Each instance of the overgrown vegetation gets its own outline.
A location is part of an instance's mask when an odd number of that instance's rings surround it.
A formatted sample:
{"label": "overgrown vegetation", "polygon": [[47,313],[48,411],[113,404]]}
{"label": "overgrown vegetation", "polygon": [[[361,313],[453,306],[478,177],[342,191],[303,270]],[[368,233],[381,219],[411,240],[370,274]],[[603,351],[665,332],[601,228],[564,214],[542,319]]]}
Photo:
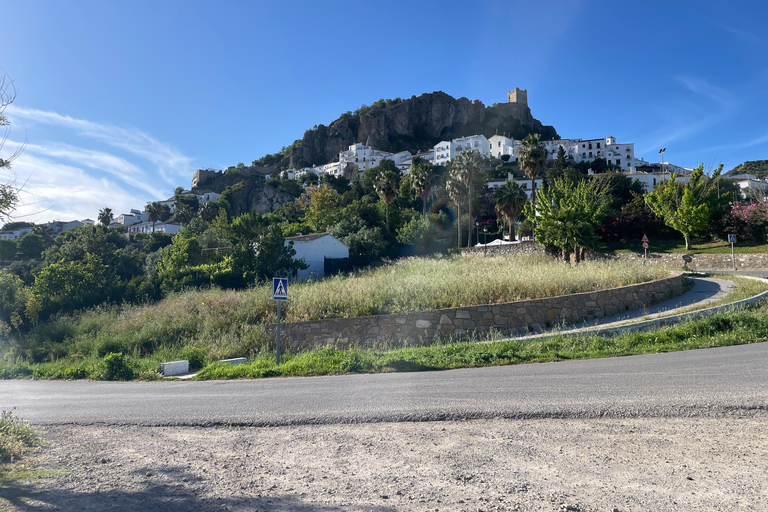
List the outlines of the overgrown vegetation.
{"label": "overgrown vegetation", "polygon": [[262,355],[254,358],[245,365],[232,366],[215,363],[206,367],[196,378],[204,380],[214,379],[261,378],[266,377],[328,375],[335,374],[422,371],[509,365],[656,353],[762,342],[768,340],[768,306],[764,303],[760,307],[721,313],[708,318],[650,332],[641,332],[623,335],[613,338],[598,336],[560,336],[543,340],[521,341],[510,340],[488,343],[467,342],[383,351],[358,349],[344,350],[329,348],[298,354],[287,354],[282,358],[280,367],[276,366],[273,355]]}
{"label": "overgrown vegetation", "polygon": [[18,416],[14,412],[16,408],[8,410],[3,410],[0,414],[0,463],[17,460],[21,458],[28,449],[35,446],[39,443],[39,439],[37,435],[30,426],[29,422]]}
{"label": "overgrown vegetation", "polygon": [[[157,362],[195,357],[200,366],[217,359],[245,356],[250,357],[269,350],[272,344],[271,325],[275,320],[275,309],[270,286],[259,286],[241,291],[215,289],[175,292],[161,302],[144,305],[101,306],[68,315],[61,314],[27,332],[15,332],[0,341],[0,377],[125,379],[130,378],[155,379]],[[520,258],[504,257],[457,256],[437,258],[411,258],[347,276],[290,285],[290,300],[286,303],[284,320],[297,321],[331,317],[356,316],[511,301],[587,291],[636,283],[661,277],[666,271],[655,266],[642,266],[625,262],[587,262],[577,266],[566,265],[544,256]]]}

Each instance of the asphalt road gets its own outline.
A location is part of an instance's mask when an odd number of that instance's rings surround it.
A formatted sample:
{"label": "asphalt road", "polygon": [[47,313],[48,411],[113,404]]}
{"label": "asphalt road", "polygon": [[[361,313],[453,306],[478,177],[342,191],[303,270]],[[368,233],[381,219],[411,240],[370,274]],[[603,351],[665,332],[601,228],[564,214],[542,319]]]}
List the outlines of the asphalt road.
{"label": "asphalt road", "polygon": [[151,425],[248,425],[252,426],[491,418],[592,418],[675,417],[737,415],[768,409],[768,342],[741,346],[619,358],[432,372],[272,379],[244,381],[187,382],[183,381],[114,383],[106,382],[0,381],[0,408],[21,407],[21,415],[35,424],[89,424],[93,423]]}

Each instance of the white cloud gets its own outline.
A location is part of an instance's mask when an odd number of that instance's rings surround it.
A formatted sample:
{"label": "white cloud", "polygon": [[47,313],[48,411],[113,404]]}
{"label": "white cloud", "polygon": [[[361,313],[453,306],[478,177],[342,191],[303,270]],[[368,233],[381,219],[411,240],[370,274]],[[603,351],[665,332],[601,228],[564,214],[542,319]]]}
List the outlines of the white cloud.
{"label": "white cloud", "polygon": [[53,144],[46,146],[28,144],[25,149],[25,153],[35,153],[45,157],[66,160],[81,166],[106,172],[127,184],[158,198],[163,195],[162,191],[154,186],[150,181],[150,177],[144,170],[122,158],[111,154],[98,151],[79,148],[64,144]]}
{"label": "white cloud", "polygon": [[81,220],[85,218],[95,219],[100,209],[108,206],[116,212],[127,212],[132,208],[141,207],[148,201],[147,197],[141,197],[120,187],[116,182],[102,178],[93,177],[80,168],[36,157],[26,153],[14,163],[14,172],[19,178],[15,184],[21,188],[19,205],[12,217],[16,219],[34,222],[44,222],[52,220]]}
{"label": "white cloud", "polygon": [[724,110],[728,111],[733,110],[736,106],[736,101],[732,94],[728,91],[713,85],[703,79],[690,76],[677,76],[677,81],[684,85],[687,89],[696,94],[709,99],[719,104]]}
{"label": "white cloud", "polygon": [[175,186],[180,178],[189,179],[193,169],[193,160],[183,154],[175,148],[152,137],[137,129],[127,129],[110,125],[106,125],[62,115],[55,112],[37,110],[11,105],[6,111],[7,116],[12,120],[17,117],[28,121],[71,129],[80,135],[103,142],[115,148],[121,149],[152,163],[167,184]]}
{"label": "white cloud", "polygon": [[[6,111],[14,129],[24,128],[30,141],[13,164],[13,173],[0,176],[4,183],[15,178],[24,183],[21,195],[22,202],[13,216],[37,222],[94,218],[100,209],[108,205],[116,214],[143,208],[147,202],[165,199],[173,188],[189,180],[194,169],[192,159],[182,154],[179,150],[140,131],[100,124],[49,112],[11,105]],[[8,139],[3,154],[15,151],[23,144]],[[47,136],[55,141],[42,140]]]}

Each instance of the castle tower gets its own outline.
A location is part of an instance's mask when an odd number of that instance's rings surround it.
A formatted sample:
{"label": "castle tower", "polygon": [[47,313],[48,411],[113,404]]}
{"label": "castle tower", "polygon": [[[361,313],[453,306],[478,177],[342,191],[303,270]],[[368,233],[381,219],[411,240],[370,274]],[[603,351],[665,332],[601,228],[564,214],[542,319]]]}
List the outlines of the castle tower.
{"label": "castle tower", "polygon": [[527,106],[527,89],[520,89],[516,87],[513,91],[508,91],[508,103],[518,103]]}

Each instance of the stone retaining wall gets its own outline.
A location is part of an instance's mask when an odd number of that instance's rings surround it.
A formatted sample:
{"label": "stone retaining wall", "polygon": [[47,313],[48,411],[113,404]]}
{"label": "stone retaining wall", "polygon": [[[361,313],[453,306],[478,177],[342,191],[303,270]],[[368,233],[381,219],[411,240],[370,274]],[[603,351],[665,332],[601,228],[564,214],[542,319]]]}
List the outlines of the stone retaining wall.
{"label": "stone retaining wall", "polygon": [[488,246],[487,248],[477,247],[463,248],[461,251],[463,255],[472,254],[486,254],[490,256],[507,255],[545,254],[545,250],[544,246],[534,241],[523,241],[518,243],[496,246]]}
{"label": "stone retaining wall", "polygon": [[646,283],[623,287],[563,296],[499,304],[395,314],[286,323],[282,325],[281,343],[292,353],[331,345],[338,348],[416,345],[427,345],[435,341],[476,334],[481,337],[492,330],[507,334],[533,332],[558,324],[567,324],[604,317],[654,304],[681,294],[684,287],[684,276],[678,271],[670,277]]}
{"label": "stone retaining wall", "polygon": [[[679,269],[686,265],[692,270],[733,270],[732,256],[728,254],[694,254],[672,253],[649,253],[648,263],[661,264],[673,269]],[[736,270],[768,270],[768,254],[754,253],[756,254],[735,254]],[[642,261],[643,255],[639,253],[614,253],[614,254],[601,255],[606,258]]]}

